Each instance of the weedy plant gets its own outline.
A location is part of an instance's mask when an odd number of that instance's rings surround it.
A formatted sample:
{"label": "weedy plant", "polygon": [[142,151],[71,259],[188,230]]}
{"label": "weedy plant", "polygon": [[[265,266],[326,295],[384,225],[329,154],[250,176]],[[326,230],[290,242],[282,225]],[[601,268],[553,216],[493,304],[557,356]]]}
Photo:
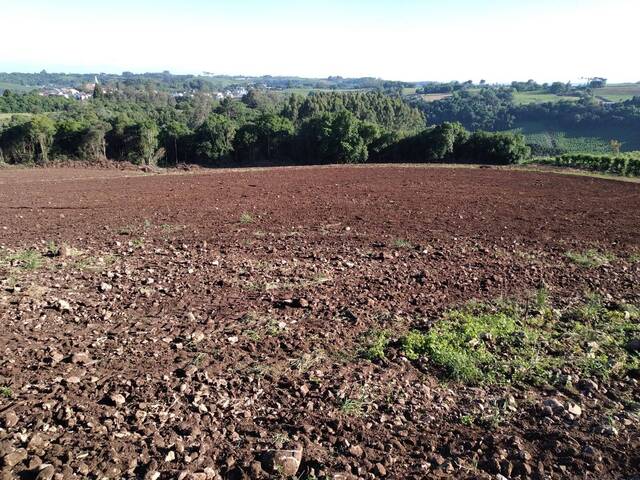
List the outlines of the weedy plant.
{"label": "weedy plant", "polygon": [[240,223],[244,225],[253,224],[254,220],[253,216],[249,213],[247,212],[243,212],[240,216]]}
{"label": "weedy plant", "polygon": [[573,262],[583,267],[590,268],[596,268],[610,263],[616,258],[613,254],[605,252],[600,252],[594,249],[590,249],[583,252],[578,252],[570,251],[566,253],[566,256]]}
{"label": "weedy plant", "polygon": [[42,256],[38,251],[34,250],[24,250],[8,256],[7,259],[11,264],[25,270],[36,270],[42,266]]}
{"label": "weedy plant", "polygon": [[502,302],[491,305],[475,304],[449,312],[426,332],[410,331],[402,340],[402,352],[411,361],[424,356],[448,378],[472,384],[489,383],[514,383],[551,384],[564,372],[571,372],[581,378],[606,378],[625,375],[628,371],[640,368],[640,356],[626,347],[630,341],[640,336],[640,313],[636,307],[623,304],[604,304],[597,296],[589,295],[583,303],[564,312],[560,318],[547,305],[531,315],[514,303]]}
{"label": "weedy plant", "polygon": [[13,398],[13,393],[11,389],[9,387],[3,386],[4,387],[0,387],[0,396],[9,399]]}
{"label": "weedy plant", "polygon": [[384,359],[385,357],[385,352],[390,340],[390,333],[385,330],[371,330],[365,334],[363,343],[364,345],[360,352],[362,356],[372,361]]}
{"label": "weedy plant", "polygon": [[408,241],[403,239],[396,239],[394,242],[394,246],[397,248],[412,248],[412,244]]}

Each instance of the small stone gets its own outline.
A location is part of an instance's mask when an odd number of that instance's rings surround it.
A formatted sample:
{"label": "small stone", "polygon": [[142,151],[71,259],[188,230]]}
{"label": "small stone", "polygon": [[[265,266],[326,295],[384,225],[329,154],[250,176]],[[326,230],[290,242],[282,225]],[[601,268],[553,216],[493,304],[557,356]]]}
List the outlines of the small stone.
{"label": "small stone", "polygon": [[59,311],[63,312],[67,312],[71,311],[71,306],[69,302],[61,299],[56,302],[56,307]]}
{"label": "small stone", "polygon": [[201,342],[205,339],[205,335],[204,333],[200,331],[197,331],[192,334],[192,342],[195,344],[197,344]]}
{"label": "small stone", "polygon": [[543,402],[543,406],[551,408],[554,413],[560,412],[564,410],[564,407],[562,403],[558,400],[554,398],[550,398],[552,399],[547,399]]}
{"label": "small stone", "polygon": [[121,394],[117,393],[110,395],[110,399],[116,406],[123,405],[126,401],[125,397]]}
{"label": "small stone", "polygon": [[72,375],[66,378],[65,381],[66,384],[77,384],[81,382],[81,381],[80,377]]}
{"label": "small stone", "polygon": [[386,476],[387,472],[385,466],[380,463],[376,463],[375,466],[375,472],[380,476]]}
{"label": "small stone", "polygon": [[100,286],[100,290],[103,292],[107,292],[111,291],[113,287],[109,284],[105,282],[102,282]]}
{"label": "small stone", "polygon": [[294,450],[277,450],[273,452],[272,463],[273,471],[285,476],[290,476],[288,477],[295,476],[301,464],[303,448],[299,443]]}
{"label": "small stone", "polygon": [[9,467],[13,467],[27,459],[27,452],[25,448],[20,448],[4,456],[4,465]]}
{"label": "small stone", "polygon": [[55,365],[59,363],[64,359],[64,355],[60,354],[62,353],[55,351],[52,351],[50,355],[51,363],[53,365]]}
{"label": "small stone", "polygon": [[257,479],[262,478],[266,476],[266,472],[263,471],[262,464],[258,461],[253,461],[250,466],[251,474],[251,478],[253,479]]}
{"label": "small stone", "polygon": [[358,445],[354,445],[350,447],[349,452],[352,456],[357,457],[362,457],[363,453],[364,453],[362,447]]}
{"label": "small stone", "polygon": [[85,352],[77,352],[73,354],[71,358],[71,362],[75,364],[88,364],[91,360],[89,355]]}
{"label": "small stone", "polygon": [[230,336],[232,337],[228,337],[227,339],[229,343],[234,344],[238,343],[239,339],[239,337],[237,336]]}
{"label": "small stone", "polygon": [[9,411],[4,414],[4,425],[6,428],[10,428],[14,426],[18,423],[19,419],[17,415],[14,411]]}
{"label": "small stone", "polygon": [[581,416],[582,414],[582,408],[578,405],[574,403],[570,402],[569,402],[567,406],[567,411],[571,414],[577,417]]}
{"label": "small stone", "polygon": [[214,468],[210,467],[206,467],[204,470],[205,475],[206,473],[206,478],[210,480],[216,479],[219,477],[218,473]]}
{"label": "small stone", "polygon": [[171,462],[175,460],[176,456],[174,451],[172,450],[170,451],[169,451],[165,457],[165,462]]}
{"label": "small stone", "polygon": [[36,477],[36,480],[51,480],[55,474],[55,470],[53,466],[49,464],[42,464],[38,473]]}

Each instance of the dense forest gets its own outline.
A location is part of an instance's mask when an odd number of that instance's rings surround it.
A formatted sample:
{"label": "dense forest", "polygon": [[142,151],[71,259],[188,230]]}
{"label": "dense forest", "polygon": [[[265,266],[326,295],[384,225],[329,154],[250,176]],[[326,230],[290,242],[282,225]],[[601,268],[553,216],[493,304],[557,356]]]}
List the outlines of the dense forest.
{"label": "dense forest", "polygon": [[[511,163],[526,157],[530,153],[521,134],[500,132],[515,130],[524,122],[536,122],[568,129],[578,127],[621,129],[640,132],[640,97],[616,103],[606,103],[595,99],[590,88],[606,83],[606,79],[593,79],[594,84],[581,87],[560,83],[513,82],[510,86],[474,85],[472,81],[443,83],[430,82],[419,84],[415,94],[403,95],[402,88],[410,84],[372,79],[345,79],[338,77],[317,80],[292,77],[236,77],[173,75],[168,72],[143,74],[100,75],[100,83],[94,85],[95,74],[53,74],[42,72],[38,74],[0,74],[0,83],[13,84],[67,85],[74,88],[93,88],[92,98],[82,101],[58,95],[43,95],[41,89],[20,93],[6,88],[0,98],[0,162],[30,164],[79,159],[90,161],[106,159],[142,164],[174,165],[184,163],[211,165],[403,161],[412,162],[467,161],[475,163]],[[517,92],[542,91],[562,94],[558,102],[519,104],[513,100]],[[238,95],[221,95],[217,87],[248,86]],[[555,148],[545,149],[532,144],[535,153],[552,155],[565,153]],[[429,102],[423,98],[424,92],[445,94],[444,98]]]}
{"label": "dense forest", "polygon": [[[93,161],[108,159],[139,164],[175,165],[181,163],[198,163],[206,165],[246,164],[347,163],[374,161],[460,161],[498,163],[511,163],[529,154],[520,135],[468,134],[459,124],[428,128],[423,114],[400,96],[379,91],[355,92],[313,92],[305,96],[294,94],[284,95],[262,90],[251,90],[239,100],[228,98],[219,101],[205,94],[177,97],[143,88],[105,91],[96,85],[93,98],[85,103],[60,97],[45,97],[35,93],[17,94],[6,91],[0,98],[0,112],[31,115],[13,115],[0,133],[0,160],[6,163],[42,164],[61,159]],[[400,157],[397,152],[410,143],[414,146]],[[456,132],[452,139],[451,128]]]}

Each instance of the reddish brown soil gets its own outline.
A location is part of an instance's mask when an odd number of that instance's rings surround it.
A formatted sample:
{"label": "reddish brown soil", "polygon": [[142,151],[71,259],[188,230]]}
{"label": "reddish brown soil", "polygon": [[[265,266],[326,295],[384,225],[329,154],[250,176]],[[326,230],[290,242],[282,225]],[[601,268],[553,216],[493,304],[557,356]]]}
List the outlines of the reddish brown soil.
{"label": "reddish brown soil", "polygon": [[[0,457],[5,478],[98,478],[278,478],[263,460],[272,450],[298,444],[303,447],[299,478],[497,478],[633,478],[640,470],[640,427],[626,405],[640,401],[638,380],[626,378],[604,382],[596,393],[559,391],[549,387],[468,386],[445,380],[426,362],[411,362],[393,350],[386,360],[374,362],[358,357],[362,333],[374,328],[427,328],[444,310],[473,299],[525,298],[544,284],[558,308],[579,300],[588,291],[640,306],[640,185],[585,177],[488,169],[372,167],[363,168],[327,167],[150,175],[128,172],[62,169],[0,171],[0,312],[0,387]],[[566,252],[591,248],[615,254],[612,264],[586,270],[568,260]],[[586,413],[575,419],[540,415],[540,403],[548,397],[578,402]],[[40,267],[30,271],[10,256],[27,248],[46,253],[48,241],[65,246],[62,256],[43,258]],[[500,412],[494,426],[464,425],[463,417],[493,408]],[[513,395],[517,407],[508,411],[496,407]],[[598,429],[606,420],[615,423],[616,435]]]}

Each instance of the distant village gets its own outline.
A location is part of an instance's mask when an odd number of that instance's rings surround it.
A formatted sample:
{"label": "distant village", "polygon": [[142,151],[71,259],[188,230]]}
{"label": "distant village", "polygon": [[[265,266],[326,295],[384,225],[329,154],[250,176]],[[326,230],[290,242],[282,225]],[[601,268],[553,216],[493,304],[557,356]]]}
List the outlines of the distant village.
{"label": "distant village", "polygon": [[[83,101],[87,100],[93,97],[93,93],[97,84],[100,85],[96,77],[96,82],[83,85],[80,89],[68,87],[58,87],[52,86],[44,87],[39,91],[40,96],[56,96]],[[239,86],[227,88],[223,91],[209,92],[199,92],[199,94],[219,100],[227,98],[241,98],[248,93],[247,88]],[[196,96],[196,90],[189,91],[183,91],[171,92],[170,95],[175,98],[188,98]],[[107,93],[117,91],[117,88],[110,85],[101,85],[104,92]],[[159,93],[156,89],[154,93]]]}

